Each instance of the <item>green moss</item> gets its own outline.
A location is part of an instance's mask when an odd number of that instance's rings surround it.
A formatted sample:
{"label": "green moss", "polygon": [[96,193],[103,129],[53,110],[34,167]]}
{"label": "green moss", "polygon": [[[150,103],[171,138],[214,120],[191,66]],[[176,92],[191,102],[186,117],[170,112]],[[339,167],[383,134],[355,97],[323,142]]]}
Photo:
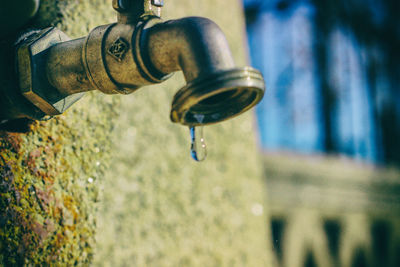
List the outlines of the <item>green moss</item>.
{"label": "green moss", "polygon": [[[106,112],[94,115],[84,106],[65,115],[45,123],[36,123],[29,134],[3,134],[1,141],[0,164],[1,177],[0,192],[0,220],[1,262],[5,265],[10,265],[53,263],[70,265],[77,263],[88,263],[92,257],[93,253],[95,222],[94,214],[96,209],[95,204],[98,198],[98,180],[102,177],[108,158],[110,147],[106,133],[110,132],[112,126],[109,122],[114,113],[112,108],[115,103],[103,101],[101,103],[101,109]],[[94,104],[97,98],[88,96],[84,102],[90,102],[100,110],[100,106]]]}
{"label": "green moss", "polygon": [[[1,133],[0,142],[0,265],[63,265],[63,266],[88,264],[93,257],[96,203],[98,199],[98,183],[108,165],[111,145],[109,141],[114,126],[113,119],[118,108],[118,97],[109,97],[98,94],[87,94],[83,100],[65,114],[47,122],[35,123],[28,134],[17,134]],[[73,38],[87,33],[86,25],[89,20],[87,14],[92,13],[93,24],[100,23],[93,10],[97,3],[91,1],[91,7],[84,3],[88,1],[61,1],[43,0],[41,5],[39,14],[35,21],[36,27],[58,26]],[[114,15],[109,3],[98,2],[109,10],[101,14],[112,19]]]}

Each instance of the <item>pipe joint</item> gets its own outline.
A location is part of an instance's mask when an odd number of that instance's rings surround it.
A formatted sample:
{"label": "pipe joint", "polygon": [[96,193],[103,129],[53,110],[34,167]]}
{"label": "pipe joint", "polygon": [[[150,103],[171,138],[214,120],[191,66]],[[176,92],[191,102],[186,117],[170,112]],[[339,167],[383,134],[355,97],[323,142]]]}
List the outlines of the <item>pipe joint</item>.
{"label": "pipe joint", "polygon": [[25,117],[37,119],[37,114],[50,115],[61,114],[87,91],[97,90],[107,94],[129,94],[143,86],[162,82],[170,77],[175,71],[182,71],[188,85],[179,90],[172,102],[171,121],[190,126],[210,124],[231,118],[249,109],[259,102],[263,96],[265,88],[262,76],[258,71],[249,67],[240,68],[236,67],[225,36],[219,27],[209,19],[198,17],[190,17],[162,22],[157,13],[162,5],[162,1],[143,1],[145,12],[134,13],[129,1],[115,0],[112,5],[126,17],[117,23],[97,27],[90,32],[87,37],[71,40],[62,32],[54,28],[46,29],[27,38],[17,49],[18,78],[22,95],[41,111],[33,115],[22,111],[14,115],[15,118]]}

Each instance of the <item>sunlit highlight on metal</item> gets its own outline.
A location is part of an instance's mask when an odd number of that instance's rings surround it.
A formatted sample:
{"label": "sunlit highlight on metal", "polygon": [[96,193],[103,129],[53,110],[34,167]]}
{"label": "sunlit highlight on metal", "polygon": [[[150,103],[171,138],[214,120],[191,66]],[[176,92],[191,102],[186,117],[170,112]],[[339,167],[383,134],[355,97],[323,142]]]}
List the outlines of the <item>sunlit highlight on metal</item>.
{"label": "sunlit highlight on metal", "polygon": [[113,0],[113,8],[118,11],[118,23],[100,26],[92,30],[87,37],[71,40],[62,32],[55,28],[45,29],[28,37],[17,48],[17,64],[20,90],[25,97],[40,111],[35,113],[19,112],[12,114],[15,118],[22,117],[37,119],[46,115],[57,115],[62,113],[88,91],[97,90],[107,94],[129,94],[143,86],[162,82],[169,78],[175,71],[182,71],[187,84],[177,92],[173,99],[170,117],[173,122],[191,126],[206,125],[219,122],[241,114],[255,105],[263,98],[265,88],[263,77],[259,71],[250,67],[236,67],[226,39],[220,28],[209,19],[198,17],[190,17],[163,22],[160,18],[163,1],[145,1]]}

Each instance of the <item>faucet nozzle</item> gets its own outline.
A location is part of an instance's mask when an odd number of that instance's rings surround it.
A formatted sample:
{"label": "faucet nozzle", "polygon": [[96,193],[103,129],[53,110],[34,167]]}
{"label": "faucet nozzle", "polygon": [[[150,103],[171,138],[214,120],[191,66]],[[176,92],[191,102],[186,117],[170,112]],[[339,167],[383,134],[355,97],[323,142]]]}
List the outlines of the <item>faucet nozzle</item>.
{"label": "faucet nozzle", "polygon": [[190,126],[194,126],[212,124],[226,120],[236,116],[248,110],[257,104],[262,98],[264,94],[264,81],[260,72],[253,68],[248,67],[238,68],[218,72],[202,78],[194,80],[178,91],[173,100],[171,112],[171,121]]}

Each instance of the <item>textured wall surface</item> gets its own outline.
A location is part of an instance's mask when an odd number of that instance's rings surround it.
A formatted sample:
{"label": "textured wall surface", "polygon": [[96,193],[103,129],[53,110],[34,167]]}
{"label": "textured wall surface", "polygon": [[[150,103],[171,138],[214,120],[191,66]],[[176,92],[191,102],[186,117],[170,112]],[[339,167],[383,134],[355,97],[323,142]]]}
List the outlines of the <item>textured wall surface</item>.
{"label": "textured wall surface", "polygon": [[[0,150],[0,243],[0,265],[52,263],[85,265],[92,261],[94,265],[105,266],[268,266],[267,232],[264,205],[264,186],[256,147],[252,112],[227,122],[203,129],[210,154],[204,163],[196,163],[190,157],[189,129],[169,122],[169,110],[173,94],[184,84],[182,75],[176,73],[173,78],[161,85],[144,88],[129,96],[108,96],[98,93],[88,94],[65,114],[49,121],[35,124],[29,134],[12,134],[2,133]],[[60,1],[44,0],[35,24],[39,27],[55,24],[73,38],[86,35],[93,27],[114,21],[116,17],[109,1],[93,0],[89,1],[77,0]],[[164,19],[193,15],[206,16],[216,21],[226,33],[238,65],[245,65],[245,52],[243,42],[244,27],[239,1],[208,0],[194,1],[172,0],[165,2]]]}

